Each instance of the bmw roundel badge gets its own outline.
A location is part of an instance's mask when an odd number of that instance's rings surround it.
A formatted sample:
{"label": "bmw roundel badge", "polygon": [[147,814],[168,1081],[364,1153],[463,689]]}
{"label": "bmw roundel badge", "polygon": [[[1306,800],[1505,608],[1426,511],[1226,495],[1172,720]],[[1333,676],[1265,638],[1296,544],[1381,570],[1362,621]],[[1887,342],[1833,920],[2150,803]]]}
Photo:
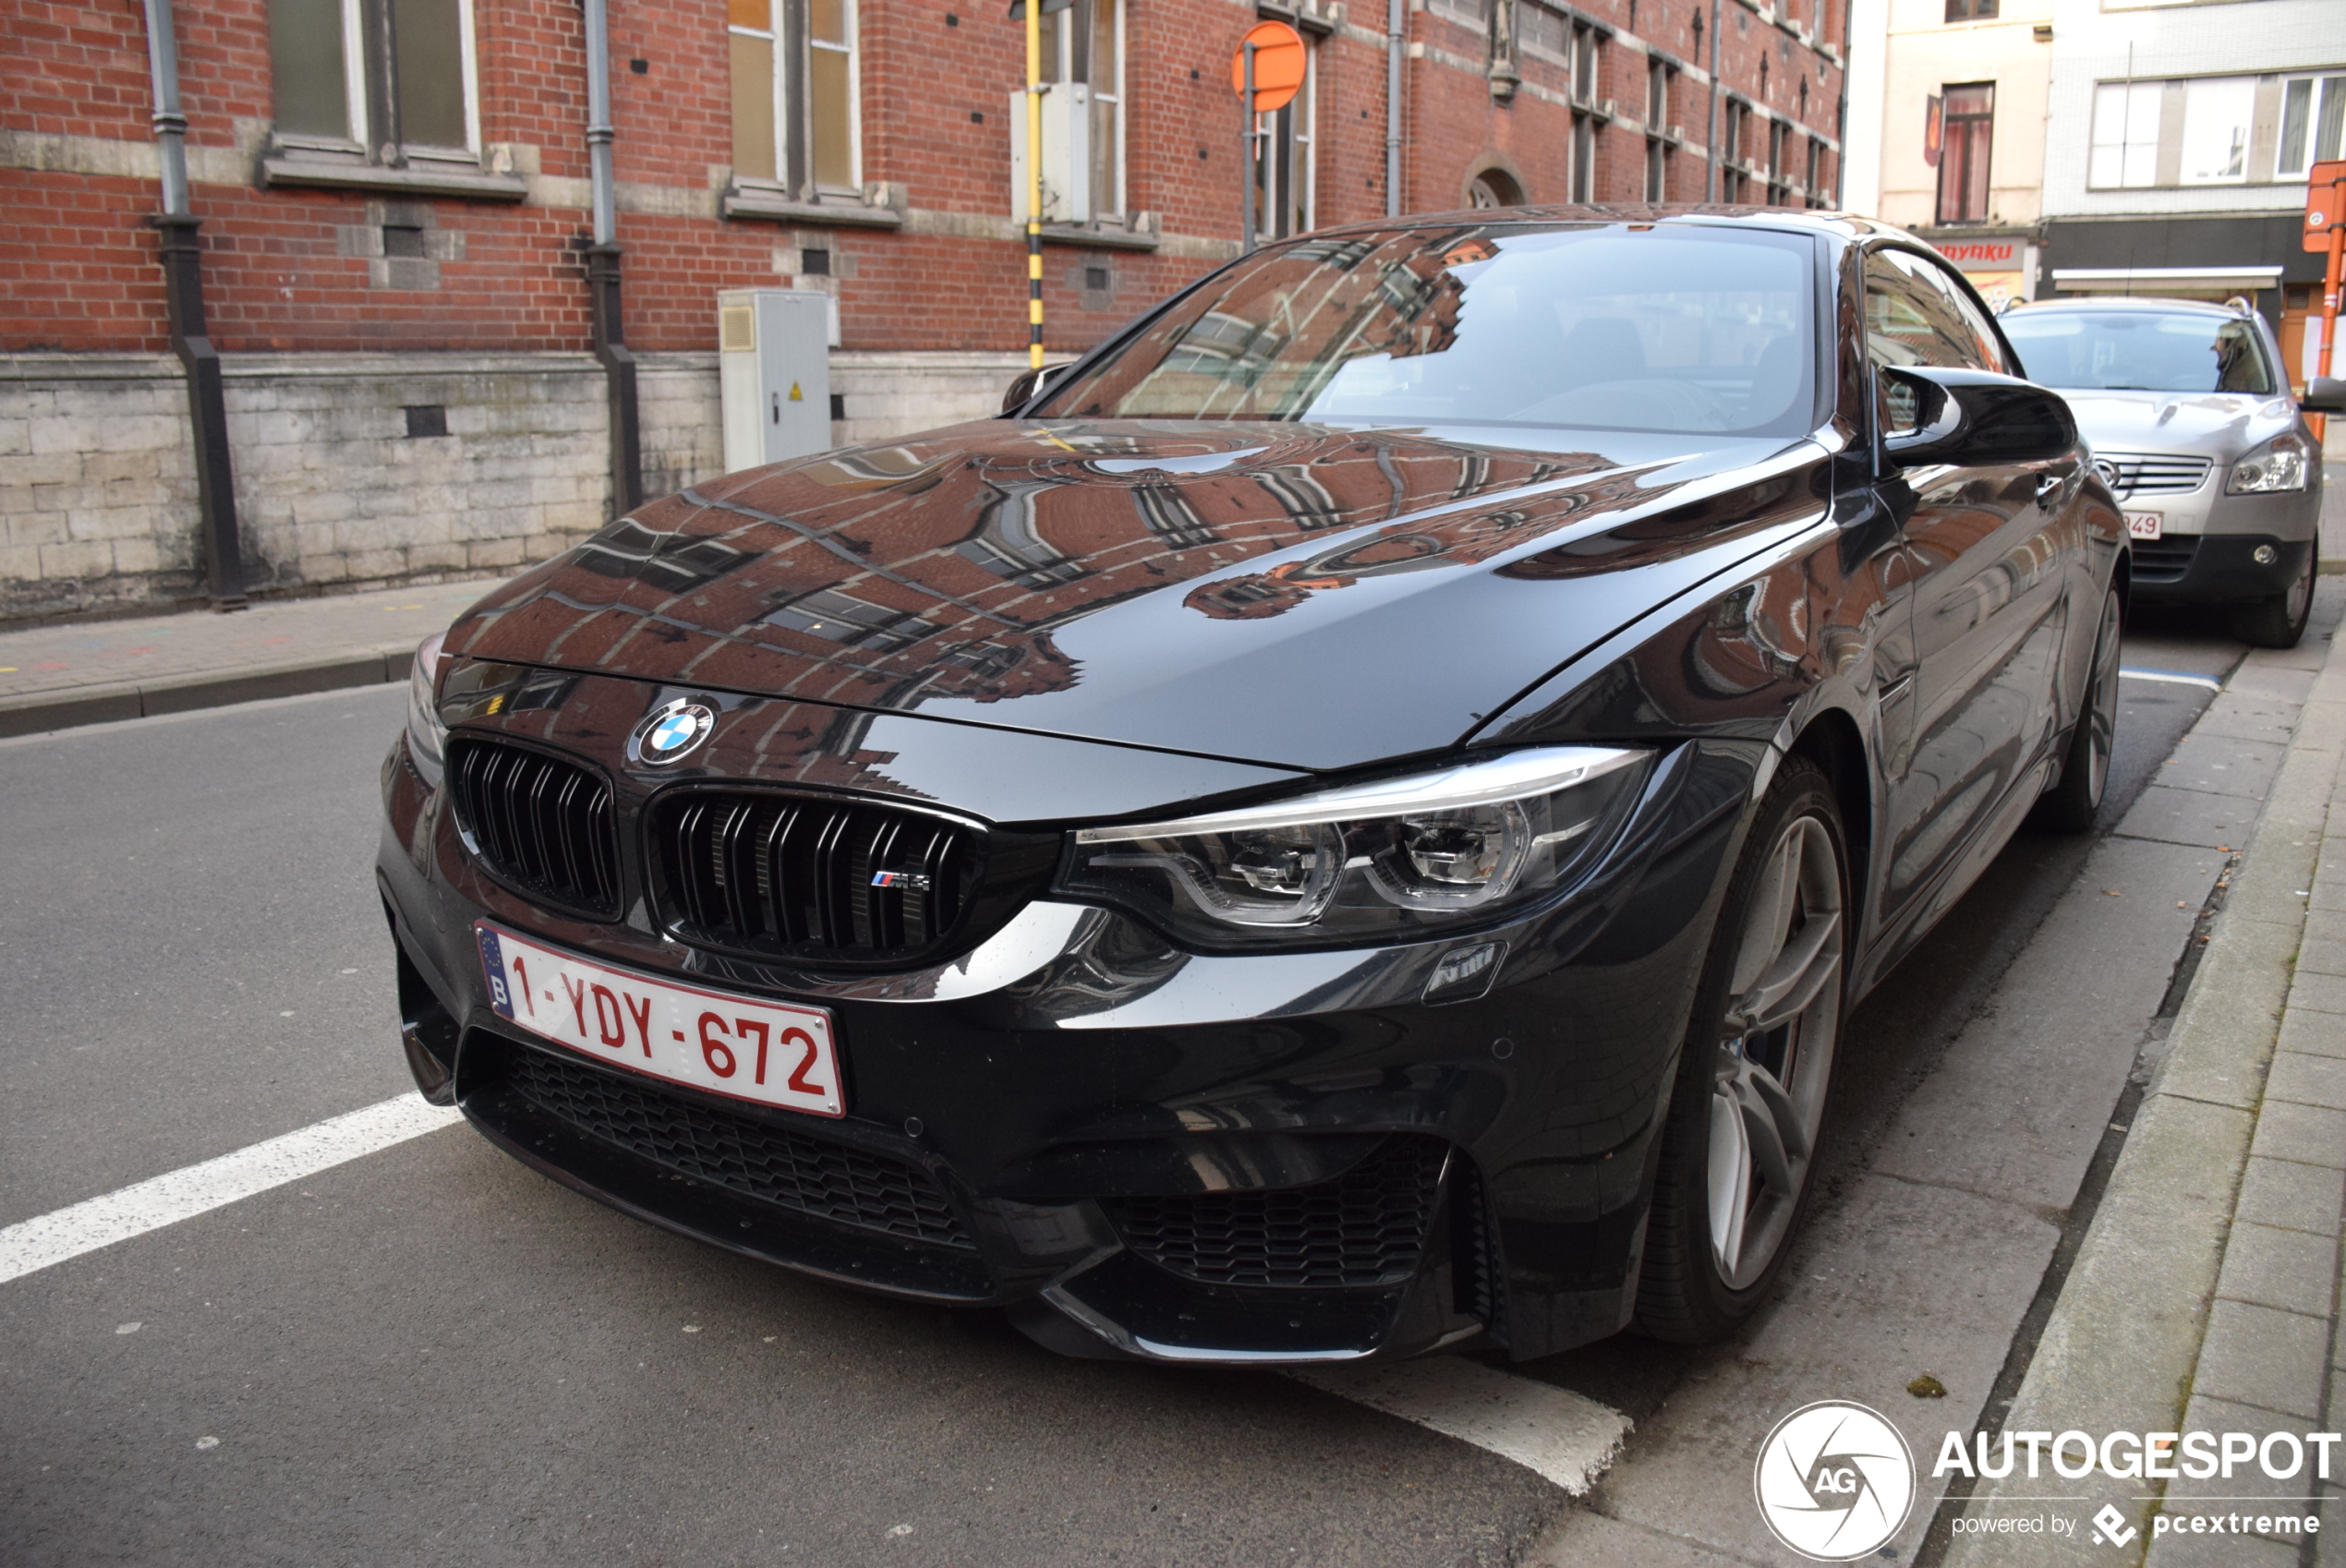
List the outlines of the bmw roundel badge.
{"label": "bmw roundel badge", "polygon": [[714,727],[715,714],[709,706],[689,699],[675,699],[651,711],[637,724],[630,737],[627,748],[629,761],[657,766],[675,762],[693,751]]}

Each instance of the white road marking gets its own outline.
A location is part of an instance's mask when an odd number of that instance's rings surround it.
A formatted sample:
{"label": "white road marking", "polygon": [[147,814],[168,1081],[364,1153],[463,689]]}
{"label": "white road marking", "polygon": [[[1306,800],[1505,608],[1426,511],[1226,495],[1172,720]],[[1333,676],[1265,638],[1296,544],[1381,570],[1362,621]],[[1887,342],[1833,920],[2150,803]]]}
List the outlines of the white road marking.
{"label": "white road marking", "polygon": [[[272,1189],[458,1122],[462,1114],[406,1094],[0,1229],[0,1284]],[[1428,1428],[1522,1465],[1576,1496],[1583,1495],[1618,1453],[1632,1426],[1626,1416],[1571,1391],[1455,1357],[1440,1357],[1388,1365],[1298,1369],[1290,1374],[1312,1386]],[[128,1333],[142,1325],[124,1324],[116,1332]]]}
{"label": "white road marking", "polygon": [[433,1106],[411,1092],[0,1229],[0,1284],[236,1201],[462,1120],[457,1110]]}
{"label": "white road marking", "polygon": [[1421,1425],[1522,1465],[1575,1496],[1582,1496],[1620,1451],[1633,1423],[1624,1414],[1566,1389],[1503,1372],[1456,1357],[1435,1357],[1397,1363],[1295,1370],[1289,1374],[1307,1384]]}
{"label": "white road marking", "polygon": [[2122,678],[2153,682],[2192,685],[2220,692],[2224,684],[2215,678],[2189,673],[2122,668],[2120,672]]}

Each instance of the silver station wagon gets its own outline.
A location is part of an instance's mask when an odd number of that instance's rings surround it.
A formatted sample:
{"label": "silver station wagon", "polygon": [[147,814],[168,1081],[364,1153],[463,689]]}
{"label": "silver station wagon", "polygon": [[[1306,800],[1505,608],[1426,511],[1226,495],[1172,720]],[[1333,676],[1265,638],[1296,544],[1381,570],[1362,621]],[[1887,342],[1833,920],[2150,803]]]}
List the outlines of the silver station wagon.
{"label": "silver station wagon", "polygon": [[2270,327],[2253,311],[2185,300],[2098,297],[2022,306],[1999,320],[2032,380],[2063,393],[2098,469],[2125,513],[2133,555],[2132,589],[2138,603],[2180,602],[2227,607],[2240,636],[2259,646],[2288,647],[2302,637],[2310,609],[2322,482],[2321,450],[2303,414],[2346,412],[2346,381],[2316,380],[2302,404],[2292,397]]}

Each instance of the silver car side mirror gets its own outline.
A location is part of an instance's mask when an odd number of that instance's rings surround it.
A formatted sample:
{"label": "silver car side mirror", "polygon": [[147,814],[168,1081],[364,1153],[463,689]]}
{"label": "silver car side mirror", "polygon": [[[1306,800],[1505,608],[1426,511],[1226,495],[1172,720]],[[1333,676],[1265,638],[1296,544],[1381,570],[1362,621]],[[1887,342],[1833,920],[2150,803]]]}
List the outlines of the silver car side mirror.
{"label": "silver car side mirror", "polygon": [[2304,397],[2298,402],[2302,412],[2317,414],[2346,414],[2346,380],[2328,377],[2316,377],[2311,380]]}

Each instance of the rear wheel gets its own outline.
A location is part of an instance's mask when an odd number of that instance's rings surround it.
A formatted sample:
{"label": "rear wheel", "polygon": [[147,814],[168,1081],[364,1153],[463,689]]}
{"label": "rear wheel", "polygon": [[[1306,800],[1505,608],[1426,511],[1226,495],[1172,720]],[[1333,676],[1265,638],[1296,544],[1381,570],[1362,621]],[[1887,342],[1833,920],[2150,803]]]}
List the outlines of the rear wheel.
{"label": "rear wheel", "polygon": [[1651,1337],[1681,1343],[1705,1343],[1733,1331],[1757,1308],[1784,1261],[1806,1198],[1831,1081],[1844,1001],[1848,862],[1838,807],[1822,771],[1797,756],[1784,764],[1762,802],[1728,890],[1698,995],[1667,1119],[1639,1293],[1636,1325]]}
{"label": "rear wheel", "polygon": [[2032,819],[2037,826],[2057,832],[2082,833],[2092,828],[2105,792],[2114,742],[2122,637],[2121,598],[2114,586],[2104,600],[2085,699],[2065,750],[2060,780],[2038,802]]}
{"label": "rear wheel", "polygon": [[2236,634],[2255,646],[2280,649],[2294,647],[2301,639],[2309,621],[2318,549],[2309,544],[2302,566],[2285,593],[2249,606],[2235,617]]}

